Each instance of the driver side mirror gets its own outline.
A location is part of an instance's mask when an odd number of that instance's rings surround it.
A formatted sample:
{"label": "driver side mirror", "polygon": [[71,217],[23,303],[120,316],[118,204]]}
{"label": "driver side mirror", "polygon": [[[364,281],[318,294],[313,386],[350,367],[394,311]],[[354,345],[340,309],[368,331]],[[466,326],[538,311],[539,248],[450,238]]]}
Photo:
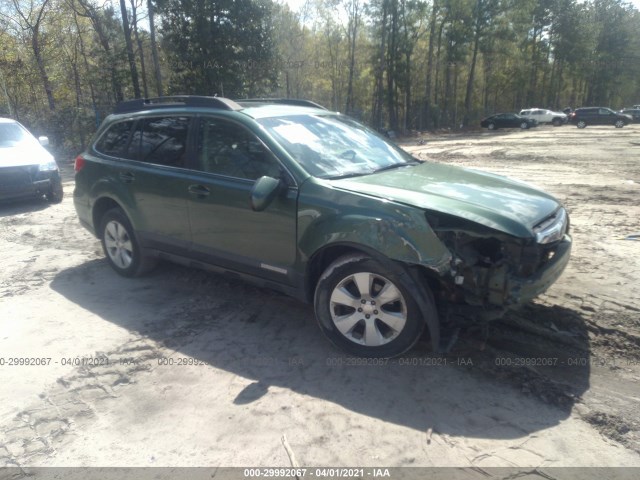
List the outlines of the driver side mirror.
{"label": "driver side mirror", "polygon": [[265,210],[277,195],[280,189],[281,181],[272,177],[264,176],[255,181],[250,194],[250,203],[252,210],[259,212]]}

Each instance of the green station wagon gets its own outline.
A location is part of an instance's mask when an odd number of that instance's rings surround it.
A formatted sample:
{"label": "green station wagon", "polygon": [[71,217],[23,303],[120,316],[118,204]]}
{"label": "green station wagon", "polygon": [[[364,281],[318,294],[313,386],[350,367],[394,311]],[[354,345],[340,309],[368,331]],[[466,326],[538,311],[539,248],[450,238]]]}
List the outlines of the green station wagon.
{"label": "green station wagon", "polygon": [[435,351],[446,349],[458,327],[496,317],[544,292],[562,273],[570,257],[569,219],[564,208],[553,197],[523,183],[488,173],[418,160],[358,122],[305,101],[234,101],[222,98],[184,96],[122,102],[103,123],[90,147],[76,159],[75,206],[81,223],[101,240],[108,262],[121,276],[137,276],[151,269],[159,258],[229,274],[313,303],[320,329],[335,345],[351,354],[369,357],[392,357],[411,349],[426,328]]}

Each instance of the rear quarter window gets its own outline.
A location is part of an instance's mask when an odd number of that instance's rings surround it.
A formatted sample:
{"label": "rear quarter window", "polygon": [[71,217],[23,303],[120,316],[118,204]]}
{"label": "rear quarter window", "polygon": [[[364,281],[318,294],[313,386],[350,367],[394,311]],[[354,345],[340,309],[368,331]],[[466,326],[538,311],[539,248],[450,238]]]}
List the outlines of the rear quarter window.
{"label": "rear quarter window", "polygon": [[111,156],[121,156],[125,152],[129,142],[130,135],[134,122],[133,120],[116,123],[112,125],[104,132],[96,143],[94,147],[95,150],[100,153]]}

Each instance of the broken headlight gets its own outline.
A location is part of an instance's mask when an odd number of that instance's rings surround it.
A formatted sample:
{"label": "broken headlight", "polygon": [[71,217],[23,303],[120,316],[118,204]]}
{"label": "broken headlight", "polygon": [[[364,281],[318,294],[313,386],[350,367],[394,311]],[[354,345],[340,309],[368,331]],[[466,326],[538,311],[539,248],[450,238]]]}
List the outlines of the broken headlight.
{"label": "broken headlight", "polygon": [[542,244],[546,244],[555,242],[561,240],[568,229],[568,216],[564,208],[560,208],[552,215],[544,219],[544,220],[534,227],[533,231],[535,234],[537,243]]}

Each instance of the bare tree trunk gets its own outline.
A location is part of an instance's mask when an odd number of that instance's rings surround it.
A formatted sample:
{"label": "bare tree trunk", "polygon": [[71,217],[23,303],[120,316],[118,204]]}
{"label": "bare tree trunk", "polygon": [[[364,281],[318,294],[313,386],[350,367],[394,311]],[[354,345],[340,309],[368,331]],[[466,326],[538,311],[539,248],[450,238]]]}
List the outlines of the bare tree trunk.
{"label": "bare tree trunk", "polygon": [[430,114],[431,112],[431,100],[432,80],[433,58],[434,45],[436,25],[436,20],[438,9],[438,0],[434,0],[431,14],[429,32],[429,41],[427,65],[425,96],[425,124],[428,129],[431,122]]}
{"label": "bare tree trunk", "polygon": [[474,35],[474,40],[472,57],[466,89],[465,102],[465,109],[463,121],[464,126],[468,126],[470,121],[470,114],[473,89],[473,85],[475,78],[475,71],[480,39],[482,32],[482,28],[483,0],[477,0],[476,7],[476,21]]}
{"label": "bare tree trunk", "polygon": [[397,103],[396,88],[397,62],[396,58],[397,54],[398,30],[398,13],[397,0],[388,0],[392,7],[391,16],[391,33],[389,39],[389,45],[387,53],[387,104],[390,128],[394,131],[398,129],[398,120]]}
{"label": "bare tree trunk", "polygon": [[386,0],[383,3],[383,7],[381,23],[381,39],[379,48],[378,61],[375,84],[374,97],[374,102],[372,112],[372,122],[375,128],[382,128],[382,112],[384,97],[384,77],[386,58],[385,60],[386,46],[386,40],[387,36],[385,31],[387,23],[387,4]]}
{"label": "bare tree trunk", "polygon": [[137,13],[137,9],[136,0],[130,0],[131,5],[132,9],[132,23],[134,36],[138,49],[141,70],[142,84],[144,97],[148,99],[149,95],[146,77],[146,68],[144,56],[144,51],[141,39],[138,30]]}
{"label": "bare tree trunk", "polygon": [[346,103],[345,110],[347,114],[353,113],[354,107],[353,85],[355,69],[355,56],[358,28],[360,19],[359,18],[359,0],[351,0],[348,31],[349,51],[349,66]]}
{"label": "bare tree trunk", "polygon": [[125,0],[120,0],[120,6],[122,17],[123,27],[127,54],[130,72],[134,91],[135,98],[140,98],[141,94],[135,58],[132,44],[131,31],[128,19],[128,14],[126,9]]}
{"label": "bare tree trunk", "polygon": [[32,35],[32,48],[36,62],[47,98],[48,104],[50,111],[55,111],[55,101],[53,95],[53,89],[45,67],[40,48],[38,30],[39,24]]}
{"label": "bare tree trunk", "polygon": [[155,78],[157,95],[159,96],[163,96],[162,76],[161,74],[155,31],[155,7],[153,4],[152,0],[147,0],[148,11],[149,15],[149,21],[150,35],[152,59],[153,61]]}

